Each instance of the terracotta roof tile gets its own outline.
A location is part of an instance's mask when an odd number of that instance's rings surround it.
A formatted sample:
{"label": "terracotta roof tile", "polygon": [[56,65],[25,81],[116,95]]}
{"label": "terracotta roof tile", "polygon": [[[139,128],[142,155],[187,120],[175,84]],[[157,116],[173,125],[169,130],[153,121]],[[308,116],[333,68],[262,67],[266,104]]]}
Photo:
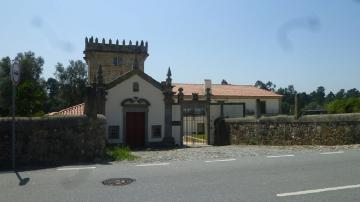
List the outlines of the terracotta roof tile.
{"label": "terracotta roof tile", "polygon": [[84,115],[84,109],[85,105],[84,103],[80,103],[82,104],[75,105],[68,108],[62,110],[58,112],[53,112],[49,114],[47,114],[51,116],[54,115]]}
{"label": "terracotta roof tile", "polygon": [[[278,97],[278,98],[282,97],[282,96],[270,91],[260,89],[251,85],[230,85],[212,84],[212,94],[215,96],[221,96],[242,97]],[[182,86],[184,95],[192,95],[192,93],[197,93],[200,95],[205,95],[205,93],[204,84],[189,84],[175,83],[174,86],[173,90],[176,91],[176,95],[178,93],[178,89]]]}

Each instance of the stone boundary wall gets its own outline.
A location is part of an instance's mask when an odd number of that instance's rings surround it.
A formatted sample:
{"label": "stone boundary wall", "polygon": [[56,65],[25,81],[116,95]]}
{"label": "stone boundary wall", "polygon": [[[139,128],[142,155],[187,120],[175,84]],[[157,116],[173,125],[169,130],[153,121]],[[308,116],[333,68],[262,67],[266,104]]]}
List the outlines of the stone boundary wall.
{"label": "stone boundary wall", "polygon": [[335,145],[356,144],[360,144],[360,113],[354,113],[350,114],[337,114],[315,115],[307,115],[296,119],[292,116],[284,116],[282,115],[270,117],[261,117],[257,119],[254,117],[236,118],[228,119],[218,119],[216,126],[215,124],[216,132],[217,145],[234,144],[274,145]]}
{"label": "stone boundary wall", "polygon": [[[104,155],[106,143],[106,118],[99,114],[94,120],[84,115],[82,116],[60,116],[38,117],[16,117],[16,158],[17,166],[54,166],[74,163],[89,162]],[[0,168],[9,168],[11,165],[11,129],[12,121],[10,117],[0,118]]]}

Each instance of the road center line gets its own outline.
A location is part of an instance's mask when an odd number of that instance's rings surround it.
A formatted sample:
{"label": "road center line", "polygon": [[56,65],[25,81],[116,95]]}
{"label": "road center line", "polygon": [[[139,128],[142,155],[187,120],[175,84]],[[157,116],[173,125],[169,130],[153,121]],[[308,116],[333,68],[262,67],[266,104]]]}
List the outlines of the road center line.
{"label": "road center line", "polygon": [[169,165],[169,163],[155,163],[153,164],[143,164],[135,165],[139,167],[156,166],[162,166]]}
{"label": "road center line", "polygon": [[234,161],[237,159],[219,159],[217,160],[211,160],[205,161],[206,163],[217,162],[225,162],[230,161]]}
{"label": "road center line", "polygon": [[66,168],[59,168],[56,170],[61,171],[76,170],[78,170],[90,169],[94,169],[97,167],[70,167]]}
{"label": "road center line", "polygon": [[265,156],[268,158],[275,158],[288,157],[292,157],[295,155],[291,154],[287,154],[289,155],[277,155]]}
{"label": "road center line", "polygon": [[308,190],[293,192],[286,193],[276,194],[276,196],[281,197],[289,196],[302,195],[314,193],[317,193],[331,191],[347,189],[360,188],[360,184],[355,184],[357,185],[351,185],[335,187],[324,188],[320,189]]}
{"label": "road center line", "polygon": [[319,154],[340,154],[345,152],[343,151],[335,151],[333,152],[324,152]]}

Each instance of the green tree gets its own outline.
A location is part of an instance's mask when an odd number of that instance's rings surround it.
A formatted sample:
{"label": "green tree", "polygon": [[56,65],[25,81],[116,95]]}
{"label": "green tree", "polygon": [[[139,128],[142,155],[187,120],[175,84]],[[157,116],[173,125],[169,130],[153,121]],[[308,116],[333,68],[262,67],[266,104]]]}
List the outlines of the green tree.
{"label": "green tree", "polygon": [[59,83],[56,79],[52,78],[48,78],[45,85],[46,85],[47,92],[48,96],[48,100],[46,104],[46,111],[48,112],[52,112],[59,111],[61,108],[61,104],[58,98],[59,91],[60,87]]}
{"label": "green tree", "polygon": [[[67,107],[78,104],[84,102],[86,87],[87,77],[86,64],[79,60],[75,61],[71,60],[66,68],[64,68],[63,64],[59,63],[56,66],[55,77],[58,83],[58,88],[56,98],[61,108]],[[53,88],[54,92],[57,88],[53,86],[48,88]],[[53,80],[51,84],[54,84]]]}
{"label": "green tree", "polygon": [[325,102],[328,103],[334,101],[336,97],[334,93],[331,91],[329,93],[325,98]]}
{"label": "green tree", "polygon": [[[45,61],[40,57],[36,57],[33,52],[29,51],[24,53],[19,53],[14,60],[20,64],[21,72],[21,78],[20,82],[17,87],[16,106],[17,107],[16,114],[20,116],[36,116],[44,114],[44,104],[46,101],[47,97],[44,84],[43,79],[41,79],[42,67]],[[5,89],[1,91],[0,106],[0,112],[2,116],[7,116],[10,114],[11,104],[11,87],[12,85],[10,79],[10,66],[11,62],[9,57],[4,57],[1,61],[0,65],[2,70],[0,73],[0,89]]]}
{"label": "green tree", "polygon": [[359,97],[360,97],[360,93],[359,90],[355,89],[357,88],[353,88],[347,91],[345,97],[346,95],[346,98],[356,97],[354,98]]}
{"label": "green tree", "polygon": [[5,57],[1,59],[0,64],[0,115],[2,116],[6,116],[10,114],[11,108],[11,91],[12,87],[11,80],[9,75],[10,71],[10,62],[11,62],[9,57]]}
{"label": "green tree", "polygon": [[280,88],[275,92],[281,95],[283,95],[281,106],[281,109],[282,113],[287,114],[289,114],[293,112],[295,99],[295,94],[297,93],[293,85],[290,85],[286,88]]}
{"label": "green tree", "polygon": [[345,89],[341,89],[336,93],[335,97],[336,99],[340,99],[345,98]]}
{"label": "green tree", "polygon": [[254,85],[254,86],[259,88],[262,89],[275,92],[276,90],[276,85],[270,81],[266,82],[268,83],[263,83],[262,81],[258,80]]}
{"label": "green tree", "polygon": [[325,88],[323,86],[319,86],[316,91],[314,91],[311,93],[310,94],[312,101],[313,102],[314,102],[318,105],[320,106],[324,104],[325,98]]}

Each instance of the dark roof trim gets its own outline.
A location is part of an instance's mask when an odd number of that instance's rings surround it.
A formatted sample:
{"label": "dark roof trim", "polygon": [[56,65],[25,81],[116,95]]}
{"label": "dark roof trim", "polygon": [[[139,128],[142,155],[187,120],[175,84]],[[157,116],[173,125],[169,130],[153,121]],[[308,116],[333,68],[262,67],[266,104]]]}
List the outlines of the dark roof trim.
{"label": "dark roof trim", "polygon": [[108,89],[112,88],[122,82],[130,78],[135,75],[137,75],[141,77],[143,79],[151,84],[155,87],[159,89],[159,90],[163,90],[161,83],[160,83],[154,79],[150,76],[143,72],[142,70],[138,69],[134,69],[122,75],[110,82],[111,83],[106,84],[106,89]]}

